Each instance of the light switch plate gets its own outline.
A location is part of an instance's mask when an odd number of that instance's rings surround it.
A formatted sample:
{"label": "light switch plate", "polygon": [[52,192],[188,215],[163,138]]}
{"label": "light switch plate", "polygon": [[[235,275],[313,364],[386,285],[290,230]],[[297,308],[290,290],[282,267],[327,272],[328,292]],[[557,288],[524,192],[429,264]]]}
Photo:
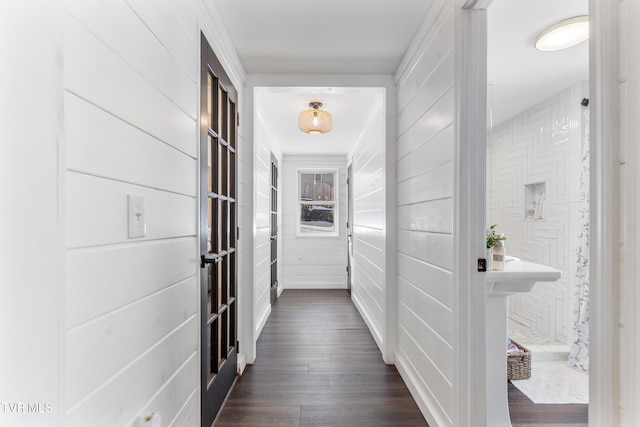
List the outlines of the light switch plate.
{"label": "light switch plate", "polygon": [[128,238],[138,238],[146,236],[146,218],[144,200],[143,196],[128,195]]}

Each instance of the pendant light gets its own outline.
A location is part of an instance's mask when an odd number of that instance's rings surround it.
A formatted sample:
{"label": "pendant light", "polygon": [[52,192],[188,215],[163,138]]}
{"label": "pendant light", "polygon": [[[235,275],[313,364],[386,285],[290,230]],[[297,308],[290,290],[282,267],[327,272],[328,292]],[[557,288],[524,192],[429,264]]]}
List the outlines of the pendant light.
{"label": "pendant light", "polygon": [[319,109],[324,105],[320,102],[314,101],[309,103],[310,108],[301,112],[298,118],[298,126],[301,131],[310,134],[322,134],[330,131],[332,127],[332,115],[328,111]]}

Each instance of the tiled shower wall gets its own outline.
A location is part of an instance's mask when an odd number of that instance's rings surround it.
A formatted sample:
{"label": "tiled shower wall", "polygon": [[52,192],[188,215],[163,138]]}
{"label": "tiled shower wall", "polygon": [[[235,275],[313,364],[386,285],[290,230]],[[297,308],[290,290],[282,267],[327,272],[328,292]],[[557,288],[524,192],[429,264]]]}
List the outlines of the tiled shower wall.
{"label": "tiled shower wall", "polygon": [[[487,159],[488,223],[498,225],[497,229],[506,235],[506,254],[562,270],[562,277],[557,283],[537,283],[531,292],[510,296],[509,319],[523,324],[544,335],[563,343],[569,343],[572,337],[573,288],[576,265],[575,259],[578,231],[579,180],[581,170],[582,108],[580,101],[587,96],[588,82],[579,82],[568,89],[495,127],[490,133]],[[545,182],[541,219],[534,220],[527,212],[531,206],[525,206],[525,185]]]}

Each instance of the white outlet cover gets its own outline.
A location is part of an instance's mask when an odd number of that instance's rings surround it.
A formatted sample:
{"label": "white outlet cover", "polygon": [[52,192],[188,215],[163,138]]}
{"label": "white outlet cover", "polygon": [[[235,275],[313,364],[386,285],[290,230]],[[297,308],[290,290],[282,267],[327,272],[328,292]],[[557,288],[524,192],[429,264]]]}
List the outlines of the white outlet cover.
{"label": "white outlet cover", "polygon": [[144,196],[128,195],[128,238],[138,238],[146,236],[146,217],[144,201]]}

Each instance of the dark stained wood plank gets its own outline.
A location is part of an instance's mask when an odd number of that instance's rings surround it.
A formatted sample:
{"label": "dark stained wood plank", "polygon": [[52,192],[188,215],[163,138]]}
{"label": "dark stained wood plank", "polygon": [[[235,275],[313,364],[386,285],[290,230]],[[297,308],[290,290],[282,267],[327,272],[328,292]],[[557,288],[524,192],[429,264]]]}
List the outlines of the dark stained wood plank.
{"label": "dark stained wood plank", "polygon": [[257,343],[257,359],[238,380],[216,422],[215,427],[306,426],[390,426],[423,427],[427,424],[395,367],[385,365],[378,348],[366,325],[353,305],[347,291],[325,290],[286,290],[273,306],[271,315]]}
{"label": "dark stained wood plank", "polygon": [[588,424],[588,404],[535,404],[523,393],[519,389],[509,382],[508,387],[509,407],[512,423],[514,427],[519,426],[536,427],[534,426],[553,426],[560,425],[564,427],[586,427]]}
{"label": "dark stained wood plank", "polygon": [[[362,319],[353,305],[346,291],[322,290],[286,290],[273,306],[272,313],[257,343],[258,356],[255,364],[247,367],[243,376],[239,377],[216,422],[215,427],[325,426],[340,427],[378,426],[399,427],[428,426],[394,366],[385,365],[376,344]],[[514,427],[587,427],[587,405],[536,405],[509,383],[510,411]]]}

